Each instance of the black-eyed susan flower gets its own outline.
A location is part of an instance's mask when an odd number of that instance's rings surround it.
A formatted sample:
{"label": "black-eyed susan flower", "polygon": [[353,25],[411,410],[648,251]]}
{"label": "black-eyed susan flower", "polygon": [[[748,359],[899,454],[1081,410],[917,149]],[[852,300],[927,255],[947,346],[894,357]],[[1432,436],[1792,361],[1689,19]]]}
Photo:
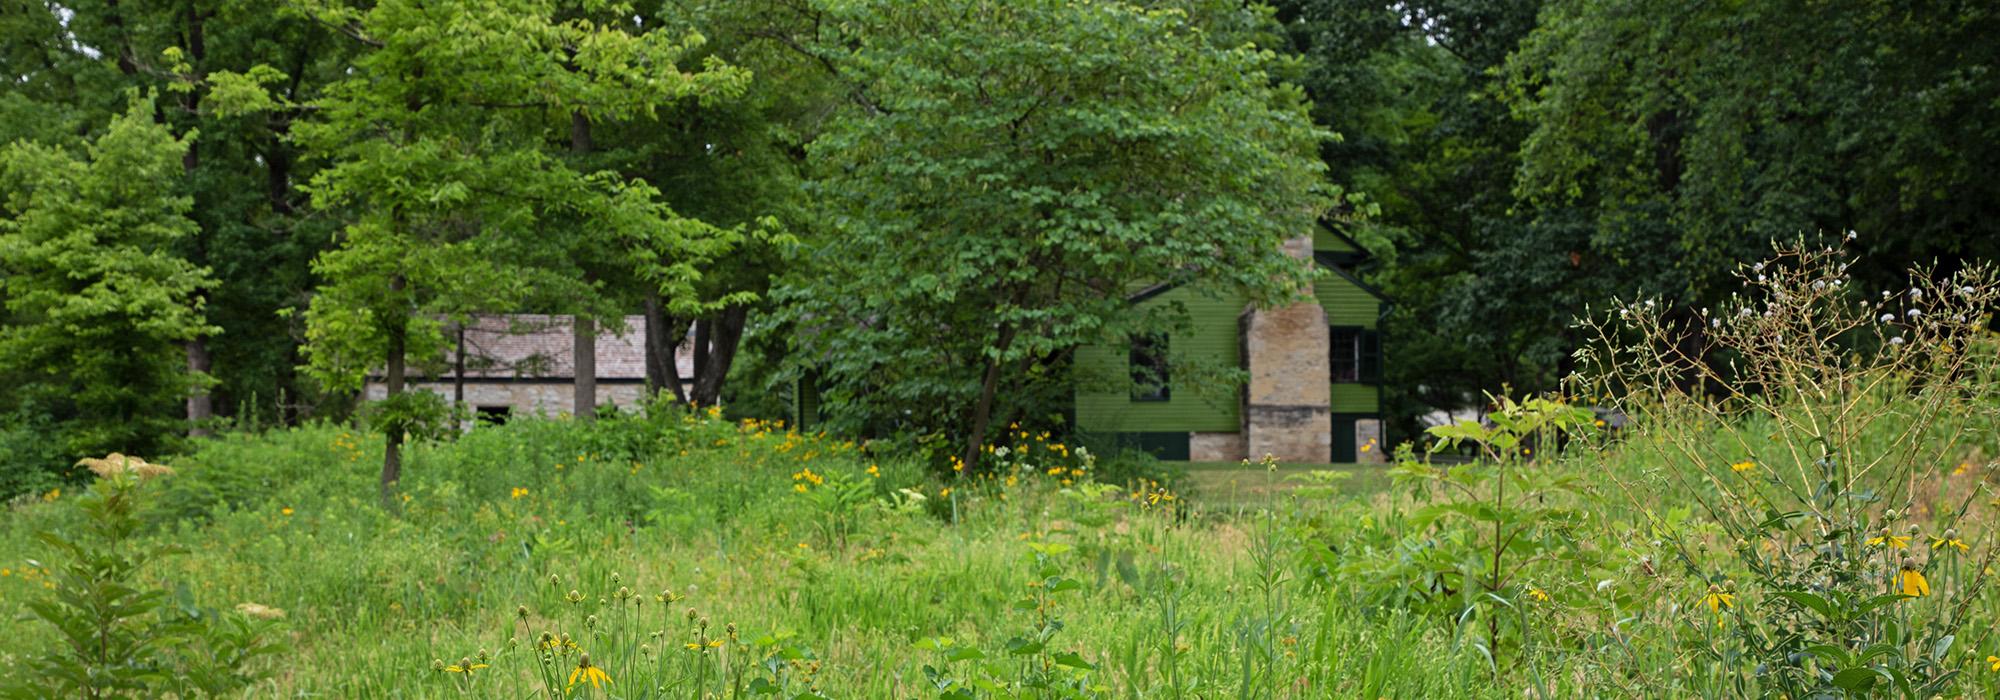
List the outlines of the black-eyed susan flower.
{"label": "black-eyed susan flower", "polygon": [[1726,608],[1734,608],[1736,597],[1733,593],[1724,591],[1720,586],[1711,585],[1699,604],[1710,608],[1713,613],[1720,615],[1722,610]]}
{"label": "black-eyed susan flower", "polygon": [[1931,594],[1931,588],[1925,576],[1915,567],[1914,563],[1907,560],[1902,565],[1896,577],[1896,585],[1902,595],[1913,597],[1923,597]]}
{"label": "black-eyed susan flower", "polygon": [[1550,600],[1549,594],[1544,590],[1540,588],[1531,588],[1528,592],[1529,597],[1539,602],[1546,602]]}
{"label": "black-eyed susan flower", "polygon": [[601,668],[591,664],[588,654],[579,654],[578,666],[571,673],[568,680],[568,686],[572,688],[582,682],[586,681],[594,688],[600,688],[613,682]]}

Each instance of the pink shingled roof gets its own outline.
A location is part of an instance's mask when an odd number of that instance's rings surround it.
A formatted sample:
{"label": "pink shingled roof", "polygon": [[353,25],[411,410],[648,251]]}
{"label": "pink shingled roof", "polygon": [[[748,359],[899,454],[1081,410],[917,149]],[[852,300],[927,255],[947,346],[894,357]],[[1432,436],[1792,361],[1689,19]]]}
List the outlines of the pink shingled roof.
{"label": "pink shingled roof", "polygon": [[[472,378],[573,379],[571,317],[534,314],[494,314],[475,316],[465,330],[465,377]],[[643,316],[633,315],[624,318],[624,329],[621,335],[600,328],[596,348],[596,374],[599,379],[645,379]],[[693,371],[692,342],[682,342],[675,354],[676,367],[684,381]],[[447,342],[452,341],[451,330],[446,328]]]}

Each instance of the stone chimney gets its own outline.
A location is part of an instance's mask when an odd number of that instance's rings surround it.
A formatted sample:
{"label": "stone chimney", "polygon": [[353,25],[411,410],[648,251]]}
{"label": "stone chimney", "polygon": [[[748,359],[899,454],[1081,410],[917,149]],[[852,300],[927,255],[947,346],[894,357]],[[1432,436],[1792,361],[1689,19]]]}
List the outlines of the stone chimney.
{"label": "stone chimney", "polygon": [[[1244,357],[1249,375],[1243,414],[1246,457],[1256,461],[1268,454],[1282,461],[1324,463],[1331,459],[1332,440],[1330,406],[1329,328],[1324,309],[1312,297],[1277,309],[1247,309],[1243,325]],[[1312,265],[1312,238],[1307,234],[1285,241],[1285,250],[1304,265]]]}

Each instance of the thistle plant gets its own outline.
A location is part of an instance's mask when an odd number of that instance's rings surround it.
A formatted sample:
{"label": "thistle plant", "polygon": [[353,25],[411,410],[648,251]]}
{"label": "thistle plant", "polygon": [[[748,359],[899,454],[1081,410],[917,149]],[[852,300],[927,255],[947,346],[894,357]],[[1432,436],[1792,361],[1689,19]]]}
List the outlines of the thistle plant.
{"label": "thistle plant", "polygon": [[[1651,459],[1650,484],[1629,483],[1611,468],[1604,472],[1648,519],[1659,544],[1687,573],[1680,623],[1715,692],[1820,697],[1870,691],[1929,698],[1946,689],[1969,656],[1953,649],[1982,643],[1958,639],[1988,578],[1980,575],[1997,552],[1991,527],[1970,509],[1986,502],[1984,484],[1946,476],[2000,420],[2000,396],[1994,338],[1985,328],[2000,292],[1993,269],[1975,266],[1950,274],[1913,268],[1907,287],[1864,293],[1847,273],[1851,259],[1835,247],[1801,241],[1779,247],[1773,257],[1737,270],[1744,289],[1716,308],[1688,309],[1653,299],[1618,304],[1610,317],[1583,323],[1597,341],[1577,354],[1589,374],[1578,379],[1630,417],[1635,429],[1626,441]],[[1707,525],[1671,523],[1637,495],[1663,491],[1690,500]]]}

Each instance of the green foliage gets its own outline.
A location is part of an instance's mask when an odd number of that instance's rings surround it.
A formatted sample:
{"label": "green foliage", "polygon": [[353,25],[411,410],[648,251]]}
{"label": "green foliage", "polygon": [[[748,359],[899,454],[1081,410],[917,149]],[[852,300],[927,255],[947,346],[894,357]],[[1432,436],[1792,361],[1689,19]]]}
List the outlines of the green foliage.
{"label": "green foliage", "polygon": [[[0,296],[5,302],[6,324],[0,327],[0,369],[13,385],[0,410],[52,416],[54,433],[46,436],[62,454],[156,450],[169,443],[180,424],[177,401],[208,380],[185,372],[179,342],[216,330],[205,322],[196,289],[210,282],[210,272],[177,254],[177,244],[196,230],[188,215],[192,202],[180,185],[181,159],[190,145],[151,119],[152,101],[134,97],[126,114],[113,119],[107,131],[79,152],[57,147],[17,141],[0,153]],[[56,465],[30,462],[7,465],[30,472],[52,470]]]}
{"label": "green foliage", "polygon": [[[1633,504],[1699,588],[1720,633],[1704,641],[1703,651],[1728,661],[1716,674],[1721,684],[1801,697],[1873,690],[1907,696],[1937,695],[1970,670],[1965,657],[1952,653],[1973,602],[1985,599],[1996,549],[1987,519],[1970,517],[1976,503],[1991,498],[1986,484],[1951,495],[1927,482],[2000,425],[2000,385],[1993,376],[1995,345],[1986,323],[2000,292],[1993,269],[1975,266],[1945,277],[1918,268],[1902,293],[1871,298],[1854,291],[1849,261],[1834,250],[1800,242],[1780,249],[1775,257],[1738,270],[1745,292],[1691,322],[1704,333],[1690,340],[1687,327],[1663,317],[1654,301],[1618,305],[1617,321],[1592,325],[1598,339],[1587,356],[1601,387],[1621,393],[1621,407],[1645,426],[1635,439],[1641,451],[1682,466],[1658,478],[1692,497],[1710,527],[1685,527],[1662,519],[1646,504]],[[1636,492],[1630,482],[1613,474],[1620,491]]]}
{"label": "green foliage", "polygon": [[[47,594],[24,604],[37,620],[55,629],[55,643],[44,645],[41,654],[24,659],[27,673],[17,674],[0,690],[11,697],[147,697],[161,694],[214,696],[239,690],[268,676],[271,670],[260,659],[289,649],[271,638],[277,623],[242,612],[221,613],[189,607],[171,608],[168,593],[142,582],[154,559],[187,551],[184,546],[144,541],[145,511],[153,475],[123,470],[108,473],[74,503],[81,517],[77,533],[43,532],[39,538],[58,557]],[[257,605],[248,609],[269,616],[268,609]]]}
{"label": "green foliage", "polygon": [[1472,643],[1496,666],[1502,663],[1502,625],[1525,636],[1508,608],[1527,607],[1548,597],[1533,581],[1573,554],[1576,513],[1568,497],[1578,486],[1576,474],[1549,467],[1533,458],[1535,448],[1549,449],[1569,435],[1589,433],[1593,418],[1591,411],[1543,397],[1520,401],[1500,396],[1483,424],[1467,421],[1430,428],[1432,454],[1469,446],[1477,449],[1476,461],[1442,468],[1417,459],[1407,445],[1399,452],[1394,474],[1399,484],[1414,485],[1431,495],[1431,503],[1407,515],[1407,526],[1414,536],[1408,551],[1418,570],[1389,576],[1400,585],[1410,582],[1443,592],[1433,604],[1462,622],[1484,625],[1484,640]]}
{"label": "green foliage", "polygon": [[999,385],[1012,396],[1065,377],[1052,369],[1077,345],[1119,335],[1145,320],[1126,303],[1126,295],[1147,284],[1193,284],[1205,289],[1243,288],[1265,303],[1300,293],[1307,272],[1279,249],[1281,241],[1309,232],[1327,199],[1310,151],[1325,134],[1306,123],[1302,94],[1272,81],[1273,54],[1252,45],[1220,47],[1184,11],[1037,0],[1031,2],[831,3],[822,54],[855,93],[855,104],[810,145],[814,192],[826,231],[781,296],[803,330],[795,352],[825,377],[828,404],[854,424],[889,422],[962,435],[960,451],[979,443],[991,415],[1011,415],[1013,406],[992,410]]}

